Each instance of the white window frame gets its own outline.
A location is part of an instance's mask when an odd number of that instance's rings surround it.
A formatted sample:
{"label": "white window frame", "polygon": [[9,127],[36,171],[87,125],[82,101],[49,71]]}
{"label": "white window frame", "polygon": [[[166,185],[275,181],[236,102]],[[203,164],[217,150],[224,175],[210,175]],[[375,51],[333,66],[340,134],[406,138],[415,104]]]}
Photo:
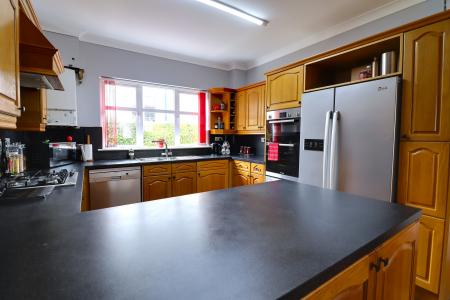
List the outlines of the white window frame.
{"label": "white window frame", "polygon": [[[144,112],[165,113],[172,114],[174,115],[175,139],[175,148],[178,147],[205,146],[207,143],[185,144],[180,144],[180,136],[181,132],[180,127],[180,115],[190,115],[199,116],[200,112],[192,112],[180,111],[180,94],[190,94],[198,96],[199,90],[194,89],[177,87],[173,86],[135,81],[102,77],[101,80],[114,80],[117,86],[128,86],[136,88],[136,108],[122,107],[115,109],[118,111],[129,111],[136,112],[136,145],[118,145],[112,148],[157,148],[144,145]],[[147,108],[143,108],[143,87],[150,87],[174,90],[175,96],[175,103],[174,110],[167,110]]]}

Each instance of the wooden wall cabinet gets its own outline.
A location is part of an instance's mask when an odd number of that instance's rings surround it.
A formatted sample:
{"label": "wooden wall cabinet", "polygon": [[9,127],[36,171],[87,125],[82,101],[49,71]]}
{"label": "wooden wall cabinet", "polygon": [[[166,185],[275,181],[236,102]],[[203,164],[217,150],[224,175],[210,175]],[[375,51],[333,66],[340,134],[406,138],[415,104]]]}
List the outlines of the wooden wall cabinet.
{"label": "wooden wall cabinet", "polygon": [[416,223],[408,227],[385,243],[377,249],[354,264],[302,299],[309,300],[335,299],[344,300],[353,300],[357,299],[366,300],[409,300],[414,299],[414,272],[416,264],[416,254],[419,225]]}
{"label": "wooden wall cabinet", "polygon": [[41,89],[27,88],[21,87],[21,99],[22,105],[24,109],[20,117],[17,118],[17,129],[27,131],[45,131],[47,123],[47,89]]}
{"label": "wooden wall cabinet", "polygon": [[418,141],[450,141],[450,27],[450,20],[446,20],[406,32],[405,36],[403,86],[403,99],[401,133],[403,139]]}
{"label": "wooden wall cabinet", "polygon": [[203,192],[228,188],[229,175],[228,160],[211,160],[213,161],[197,162],[197,192]]}
{"label": "wooden wall cabinet", "polygon": [[238,134],[247,134],[264,133],[265,131],[265,87],[264,83],[259,83],[249,87],[245,87],[238,90],[237,95],[237,111],[236,109],[237,117],[237,126]]}
{"label": "wooden wall cabinet", "polygon": [[266,80],[267,92],[267,110],[274,110],[290,108],[294,108],[300,106],[301,96],[304,90],[304,86],[303,66],[299,66],[276,73],[268,75]]}
{"label": "wooden wall cabinet", "polygon": [[20,116],[20,109],[21,105],[20,100],[19,62],[19,6],[17,0],[3,0],[0,4],[0,37],[1,35],[0,51],[0,128],[16,128],[16,117]]}

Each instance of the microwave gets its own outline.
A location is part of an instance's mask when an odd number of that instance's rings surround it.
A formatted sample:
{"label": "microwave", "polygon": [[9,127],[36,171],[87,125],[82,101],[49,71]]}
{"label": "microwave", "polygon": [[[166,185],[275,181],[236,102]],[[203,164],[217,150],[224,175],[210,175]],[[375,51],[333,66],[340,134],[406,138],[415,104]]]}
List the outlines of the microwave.
{"label": "microwave", "polygon": [[37,170],[48,169],[62,166],[74,163],[76,161],[80,160],[80,155],[75,142],[49,142],[41,143],[32,147],[32,149],[27,149],[27,169]]}

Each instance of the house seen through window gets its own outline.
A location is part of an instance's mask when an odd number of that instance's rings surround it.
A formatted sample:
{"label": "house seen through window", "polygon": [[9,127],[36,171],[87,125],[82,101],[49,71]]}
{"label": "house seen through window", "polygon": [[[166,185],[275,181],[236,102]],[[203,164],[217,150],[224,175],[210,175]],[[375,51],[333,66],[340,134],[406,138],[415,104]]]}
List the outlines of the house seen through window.
{"label": "house seen through window", "polygon": [[101,90],[103,138],[105,147],[131,147],[136,146],[155,147],[155,140],[164,139],[169,146],[193,146],[205,143],[206,130],[205,125],[205,93],[195,90],[129,81],[101,78]]}

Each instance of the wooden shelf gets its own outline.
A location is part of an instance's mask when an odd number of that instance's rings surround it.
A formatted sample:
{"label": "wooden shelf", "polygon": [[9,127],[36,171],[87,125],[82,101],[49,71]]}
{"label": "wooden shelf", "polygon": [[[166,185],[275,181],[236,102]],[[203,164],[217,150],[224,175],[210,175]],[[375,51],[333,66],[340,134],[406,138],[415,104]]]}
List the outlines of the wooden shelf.
{"label": "wooden shelf", "polygon": [[221,135],[234,134],[238,131],[235,130],[227,129],[211,129],[210,132],[210,134],[215,135]]}
{"label": "wooden shelf", "polygon": [[211,113],[225,113],[229,111],[226,110],[211,110]]}
{"label": "wooden shelf", "polygon": [[[396,35],[378,41],[326,57],[309,63],[305,65],[305,92],[353,83],[372,80],[395,75],[402,73],[402,63],[403,35]],[[387,75],[355,80],[355,74],[351,75],[359,70],[358,68],[371,64],[375,56],[381,64],[380,59],[381,54],[388,51],[393,51],[396,53],[397,67],[395,72]]]}
{"label": "wooden shelf", "polygon": [[305,92],[311,92],[330,88],[334,88],[351,84],[354,84],[369,81],[381,79],[390,77],[394,76],[398,76],[402,74],[401,72],[396,72],[394,73],[389,74],[385,75],[382,75],[374,77],[363,79],[346,82],[332,85],[326,86],[321,87],[313,89],[305,90]]}

